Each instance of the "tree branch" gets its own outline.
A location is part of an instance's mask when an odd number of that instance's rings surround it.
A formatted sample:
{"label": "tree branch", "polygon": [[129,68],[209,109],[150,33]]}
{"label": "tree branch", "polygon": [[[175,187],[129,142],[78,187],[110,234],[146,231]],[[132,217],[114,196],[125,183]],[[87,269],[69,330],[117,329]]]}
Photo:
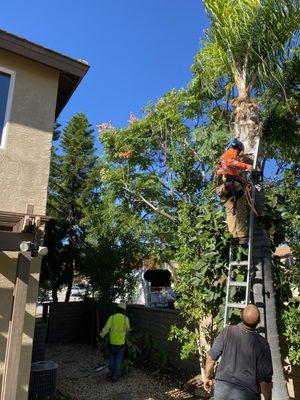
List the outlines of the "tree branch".
{"label": "tree branch", "polygon": [[205,165],[203,159],[199,157],[197,153],[189,144],[186,138],[185,138],[183,142],[185,146],[189,148],[189,149],[193,154],[196,160],[198,160],[199,164],[200,168],[201,166],[201,170],[200,172],[203,178],[206,179],[205,169],[202,167]]}
{"label": "tree branch", "polygon": [[169,214],[162,209],[156,206],[148,200],[146,199],[141,195],[135,192],[128,188],[124,187],[123,187],[127,192],[141,200],[146,204],[155,212],[167,218],[173,222],[177,222],[177,218]]}

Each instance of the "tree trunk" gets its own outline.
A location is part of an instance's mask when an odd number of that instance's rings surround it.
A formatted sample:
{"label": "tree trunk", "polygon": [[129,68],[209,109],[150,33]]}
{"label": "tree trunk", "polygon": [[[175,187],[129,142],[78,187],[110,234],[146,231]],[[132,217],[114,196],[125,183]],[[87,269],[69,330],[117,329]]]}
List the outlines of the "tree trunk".
{"label": "tree trunk", "polygon": [[71,292],[73,284],[74,272],[74,264],[75,262],[73,258],[70,262],[69,266],[68,277],[68,283],[67,290],[65,298],[65,302],[69,302],[71,294]]}
{"label": "tree trunk", "polygon": [[58,294],[57,296],[58,291],[58,287],[55,283],[52,287],[52,301],[55,303],[59,302],[58,301]]}
{"label": "tree trunk", "polygon": [[[281,359],[277,325],[275,299],[272,271],[272,256],[269,236],[268,232],[258,225],[255,219],[253,262],[253,269],[255,273],[253,288],[254,303],[259,307],[261,314],[261,323],[259,328],[268,341],[271,349],[272,359],[274,371],[273,382],[273,400],[288,400],[288,395],[286,382],[284,376]],[[258,106],[254,101],[250,100],[237,98],[234,103],[235,133],[235,137],[239,138],[243,143],[245,148],[245,152],[244,156],[246,160],[253,160],[258,139],[261,135],[261,126],[258,120]],[[264,208],[264,191],[261,185],[256,185],[256,191],[255,195],[257,208],[260,213]],[[260,162],[257,167],[260,168]]]}
{"label": "tree trunk", "polygon": [[235,137],[239,138],[244,145],[245,149],[244,154],[245,159],[253,159],[253,154],[257,143],[257,139],[261,136],[261,126],[258,120],[258,111],[259,113],[258,105],[254,101],[250,100],[242,99],[238,98],[233,101],[234,110],[234,114],[233,112],[235,126],[234,127],[235,133]]}
{"label": "tree trunk", "polygon": [[[289,400],[286,381],[284,375],[280,350],[279,338],[277,324],[277,319],[273,279],[272,256],[269,234],[263,227],[259,226],[256,220],[254,231],[254,251],[253,264],[255,271],[255,276],[253,284],[254,303],[260,308],[261,316],[261,322],[260,326],[261,334],[266,337],[270,346],[274,371],[273,380],[273,400]],[[264,207],[263,194],[256,195],[256,203],[259,208]]]}
{"label": "tree trunk", "polygon": [[197,346],[199,358],[199,363],[201,374],[202,382],[204,382],[205,376],[205,369],[203,353],[203,347],[201,344],[201,325],[199,322],[198,327],[195,327],[195,331],[196,337]]}

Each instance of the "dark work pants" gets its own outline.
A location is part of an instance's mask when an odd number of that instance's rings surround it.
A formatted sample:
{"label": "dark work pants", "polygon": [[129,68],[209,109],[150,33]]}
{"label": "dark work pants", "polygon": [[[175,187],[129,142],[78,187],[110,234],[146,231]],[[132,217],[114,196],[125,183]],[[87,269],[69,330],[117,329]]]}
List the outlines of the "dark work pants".
{"label": "dark work pants", "polygon": [[125,350],[125,345],[110,345],[110,346],[109,369],[111,373],[112,377],[112,380],[115,381],[119,378],[121,371],[124,356]]}
{"label": "dark work pants", "polygon": [[253,394],[236,386],[232,384],[227,384],[226,382],[222,381],[216,381],[216,383],[214,387],[214,400],[260,400],[260,395],[256,394],[253,393]]}

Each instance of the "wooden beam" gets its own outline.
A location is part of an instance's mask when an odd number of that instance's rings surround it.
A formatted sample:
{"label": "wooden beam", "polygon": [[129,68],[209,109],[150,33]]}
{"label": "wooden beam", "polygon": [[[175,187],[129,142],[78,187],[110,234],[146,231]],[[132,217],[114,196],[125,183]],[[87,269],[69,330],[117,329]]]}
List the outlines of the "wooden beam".
{"label": "wooden beam", "polygon": [[32,214],[33,210],[30,204],[27,208],[27,213],[16,213],[5,211],[0,211],[0,231],[5,230],[3,231],[26,232],[32,231],[36,228],[44,224],[51,219],[51,217],[43,215]]}
{"label": "wooden beam", "polygon": [[34,206],[35,205],[29,204],[28,204],[26,208],[26,215],[15,224],[12,229],[13,232],[25,232],[29,233],[34,231],[35,228],[39,228],[41,225],[41,217],[39,216],[33,216]]}
{"label": "wooden beam", "polygon": [[26,215],[33,216],[31,217],[39,216],[43,219],[48,220],[52,218],[50,217],[45,215],[29,213],[24,213],[16,212],[6,211],[0,210],[0,215],[3,216],[1,215],[8,217],[15,217],[17,220],[25,216]]}
{"label": "wooden beam", "polygon": [[12,316],[9,327],[4,367],[1,395],[1,400],[17,400],[17,386],[18,380],[20,359],[22,344],[22,337],[24,328],[25,312],[27,297],[27,291],[30,272],[30,267],[32,259],[29,253],[19,253],[17,266],[16,281],[14,289],[14,299],[13,303]]}
{"label": "wooden beam", "polygon": [[27,204],[25,213],[27,214],[25,215],[32,214],[33,214],[34,209],[34,205],[32,204]]}
{"label": "wooden beam", "polygon": [[34,209],[34,205],[32,204],[27,204],[24,217],[17,222],[13,227],[13,232],[30,232],[32,229],[34,222],[34,218],[30,217],[29,215],[33,214]]}
{"label": "wooden beam", "polygon": [[13,226],[13,232],[29,232],[32,230],[34,223],[34,218],[31,217],[27,215],[26,216]]}
{"label": "wooden beam", "polygon": [[29,233],[18,233],[14,232],[0,231],[0,251],[20,251],[20,243],[23,241],[30,241],[34,240],[34,235]]}

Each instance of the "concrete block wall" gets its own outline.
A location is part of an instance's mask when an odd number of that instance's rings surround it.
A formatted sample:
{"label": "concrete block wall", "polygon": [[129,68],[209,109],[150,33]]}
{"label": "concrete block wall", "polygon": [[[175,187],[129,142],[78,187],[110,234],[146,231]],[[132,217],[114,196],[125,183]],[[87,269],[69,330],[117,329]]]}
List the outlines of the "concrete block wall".
{"label": "concrete block wall", "polygon": [[[176,341],[168,341],[170,330],[172,325],[183,326],[184,322],[182,317],[179,314],[178,310],[173,310],[131,305],[128,308],[128,315],[130,319],[131,327],[138,333],[142,333],[149,334],[156,347],[151,352],[151,360],[152,364],[159,365],[161,356],[167,356],[169,365],[176,369],[190,373],[199,372],[199,369],[197,357],[192,357],[187,360],[180,360],[180,344]],[[54,303],[47,305],[49,308],[47,320],[48,327],[47,338],[47,343],[58,343],[81,342],[92,343],[96,333],[95,320],[95,302],[89,302]],[[100,311],[100,329],[104,324],[108,317],[116,308],[109,306]],[[46,322],[46,318],[44,314],[43,320]]]}
{"label": "concrete block wall", "polygon": [[91,330],[92,302],[72,302],[66,303],[61,302],[57,303],[51,303],[49,307],[48,322],[47,342],[51,343],[88,342],[90,339]]}
{"label": "concrete block wall", "polygon": [[155,349],[151,354],[151,361],[154,363],[159,363],[159,359],[163,352],[165,353],[171,366],[177,369],[183,370],[190,373],[195,372],[199,372],[199,364],[196,357],[192,357],[187,360],[180,360],[180,346],[176,340],[170,341],[168,339],[172,325],[183,326],[184,322],[183,318],[179,314],[178,310],[174,310],[157,308],[153,308],[141,306],[128,306],[128,314],[130,319],[131,327],[137,332],[151,335],[152,340],[155,341]]}

